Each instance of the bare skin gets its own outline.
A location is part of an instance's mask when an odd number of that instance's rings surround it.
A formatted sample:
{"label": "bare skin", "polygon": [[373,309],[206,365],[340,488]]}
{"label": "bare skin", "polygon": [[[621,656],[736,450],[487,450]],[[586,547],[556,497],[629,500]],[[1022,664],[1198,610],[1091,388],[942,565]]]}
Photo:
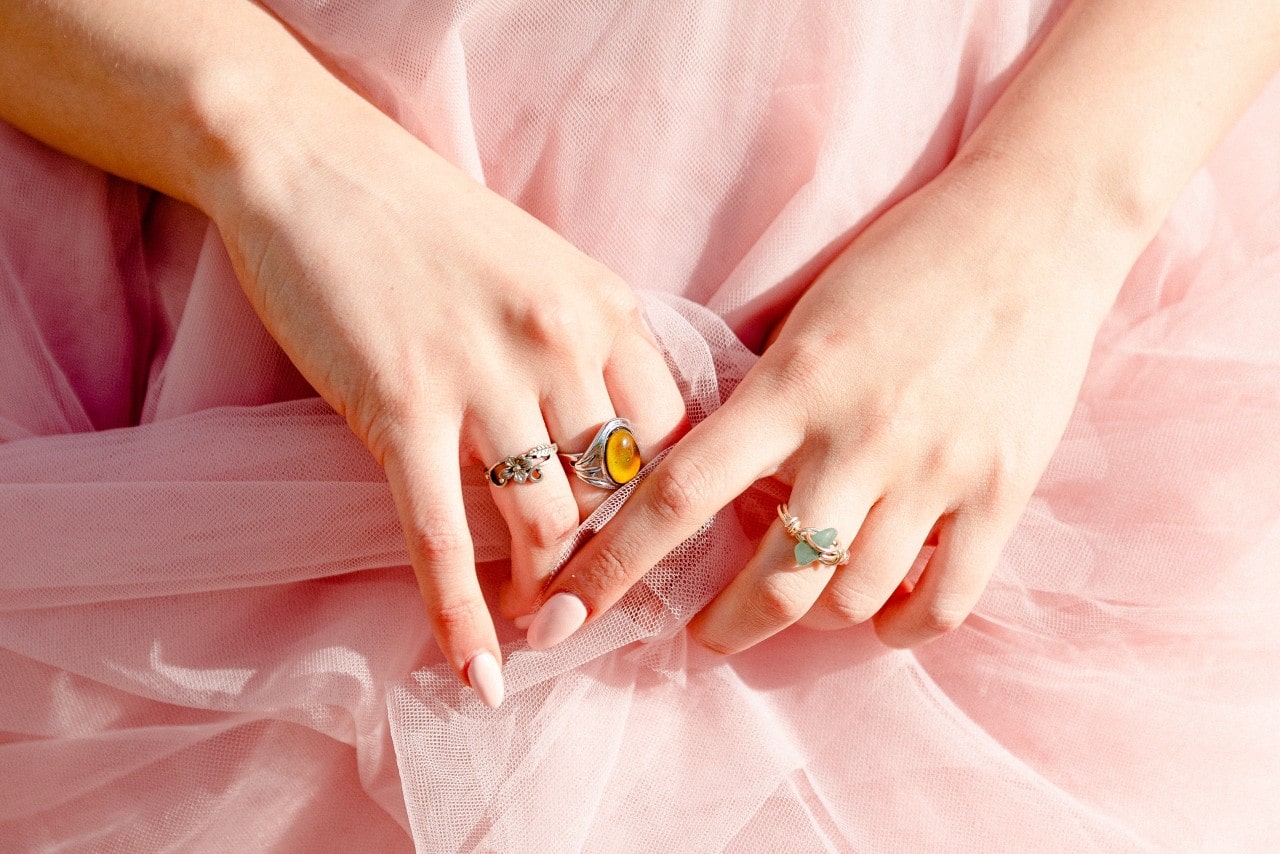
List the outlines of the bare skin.
{"label": "bare skin", "polygon": [[[220,229],[246,295],[285,352],[386,469],[435,638],[458,674],[494,706],[501,701],[500,650],[492,618],[480,589],[462,501],[461,464],[490,464],[553,438],[570,451],[584,448],[601,424],[620,414],[631,418],[640,446],[656,453],[684,423],[684,402],[626,284],[521,209],[468,178],[332,76],[273,17],[247,0],[153,3],[142,0],[31,1],[0,6],[0,116],[57,148],[200,207]],[[492,488],[512,535],[512,576],[505,595],[510,613],[527,613],[581,519],[601,502],[604,492],[570,479],[554,460],[536,486]],[[475,685],[469,665],[487,652],[484,685]]]}
{"label": "bare skin", "polygon": [[[1272,2],[1234,3],[1229,16],[1213,1],[1076,0],[944,174],[866,229],[813,283],[752,373],[724,407],[690,433],[538,599],[555,547],[591,501],[564,499],[552,523],[513,492],[502,507],[514,533],[512,613],[526,613],[556,593],[575,596],[588,620],[604,612],[661,557],[757,479],[774,473],[794,486],[790,508],[808,525],[840,529],[852,558],[840,569],[794,569],[788,536],[775,524],[746,568],[691,624],[695,637],[722,653],[743,649],[795,622],[834,628],[873,619],[886,642],[907,646],[953,628],[969,613],[1062,431],[1080,385],[1094,334],[1126,274],[1186,181],[1280,64],[1280,6]],[[291,358],[386,466],[436,637],[462,679],[478,651],[500,657],[465,537],[457,472],[459,458],[488,461],[551,436],[576,444],[614,410],[640,421],[642,447],[659,447],[679,430],[680,404],[623,284],[521,212],[462,177],[324,71],[274,20],[246,0],[157,4],[134,0],[27,0],[0,7],[0,117],[78,157],[196,204],[219,224],[250,300]],[[564,330],[583,328],[576,306],[617,319],[619,332],[566,349]],[[498,377],[502,387],[532,389],[521,424],[485,408]],[[913,591],[900,583],[931,529],[940,545]],[[302,213],[336,207],[356,216],[358,229]],[[549,631],[542,611],[530,633],[544,647],[568,635]],[[390,235],[374,260],[360,243],[363,234]],[[478,239],[473,225],[493,221],[498,238]],[[550,312],[530,300],[557,288]],[[757,458],[736,454],[749,433]],[[589,402],[571,412],[554,409],[565,400]],[[471,336],[455,343],[442,331],[459,329]],[[458,362],[479,347],[484,361]]]}
{"label": "bare skin", "polygon": [[[867,228],[821,274],[794,307],[772,345],[726,404],[682,439],[613,519],[561,570],[528,634],[535,648],[550,647],[610,607],[664,555],[759,478],[773,474],[793,487],[788,507],[806,526],[839,530],[850,561],[837,569],[816,563],[797,569],[791,539],[776,521],[745,568],[689,625],[694,638],[721,654],[743,650],[794,623],[835,629],[873,620],[880,638],[892,646],[911,646],[956,628],[970,613],[1065,428],[1081,384],[1095,334],[1130,268],[1191,176],[1280,65],[1280,3],[1233,3],[1229,15],[1213,0],[1080,2],[1072,3],[946,171]],[[938,546],[913,589],[905,577],[932,531]]]}

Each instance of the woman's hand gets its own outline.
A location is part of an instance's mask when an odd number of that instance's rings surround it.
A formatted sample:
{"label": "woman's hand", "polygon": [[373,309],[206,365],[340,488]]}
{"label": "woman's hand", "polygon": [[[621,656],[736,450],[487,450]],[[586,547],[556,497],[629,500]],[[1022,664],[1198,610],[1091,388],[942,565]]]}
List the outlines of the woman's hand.
{"label": "woman's hand", "polygon": [[[1063,430],[1084,372],[1094,334],[1128,270],[1198,166],[1280,65],[1280,6],[1261,0],[1242,4],[1227,16],[1210,0],[1179,5],[1175,13],[1154,15],[1150,0],[1069,4],[941,176],[877,220],[834,261],[797,304],[774,343],[724,406],[690,432],[631,497],[626,507],[564,567],[529,630],[530,645],[545,649],[609,607],[646,570],[756,479],[772,473],[794,486],[789,508],[805,527],[837,530],[849,539],[849,562],[835,571],[820,564],[797,568],[781,521],[773,526],[750,564],[690,625],[707,646],[727,652],[743,648],[802,618],[814,625],[841,626],[877,616],[879,634],[891,644],[913,644],[954,626],[969,613]],[[937,526],[937,548],[910,594],[894,595],[930,531]]]}
{"label": "woman's hand", "polygon": [[[746,568],[691,622],[690,631],[705,645],[724,654],[741,650],[798,621],[815,627],[838,628],[872,619],[886,643],[910,646],[954,627],[971,611],[1066,425],[1098,326],[1135,254],[1132,244],[1102,237],[1117,231],[1097,219],[1098,233],[1073,231],[1076,220],[1038,203],[1035,182],[1009,186],[1007,164],[978,161],[954,164],[940,179],[886,213],[842,252],[799,300],[775,340],[728,401],[677,444],[614,519],[573,558],[546,595],[573,594],[586,608],[561,595],[533,621],[529,642],[544,649],[574,629],[570,616],[601,613],[656,562],[757,479],[772,474],[794,487],[788,504],[803,526],[838,530],[850,560],[836,569],[816,562],[797,567],[793,540],[776,520]],[[909,596],[902,582],[935,527],[939,546]]]}
{"label": "woman's hand", "polygon": [[[452,666],[493,706],[501,700],[500,649],[477,580],[462,500],[460,462],[494,463],[550,440],[576,452],[615,414],[631,418],[642,450],[658,451],[683,419],[683,401],[626,285],[519,208],[471,181],[338,80],[267,10],[250,0],[33,0],[0,6],[0,117],[65,152],[195,205],[215,220],[233,257],[241,283],[268,328],[310,383],[338,410],[386,468],[435,636]],[[527,614],[564,541],[604,494],[569,480],[555,458],[544,464],[542,482],[495,487],[494,497],[512,532],[512,581],[502,603],[509,616]]]}
{"label": "woman's hand", "polygon": [[[356,105],[346,121],[329,120],[324,127],[277,127],[288,141],[269,159],[250,159],[214,209],[246,294],[292,361],[385,466],[434,633],[449,661],[494,705],[500,700],[499,645],[477,579],[462,497],[460,461],[490,465],[544,443],[557,442],[565,453],[584,449],[602,423],[618,416],[631,418],[639,446],[649,453],[663,446],[684,418],[683,401],[627,285],[522,210],[467,178],[371,107]],[[512,580],[502,599],[510,617],[528,613],[579,521],[609,493],[570,478],[553,454],[538,481],[490,487],[512,533]],[[471,669],[468,665],[482,652],[494,656]]]}

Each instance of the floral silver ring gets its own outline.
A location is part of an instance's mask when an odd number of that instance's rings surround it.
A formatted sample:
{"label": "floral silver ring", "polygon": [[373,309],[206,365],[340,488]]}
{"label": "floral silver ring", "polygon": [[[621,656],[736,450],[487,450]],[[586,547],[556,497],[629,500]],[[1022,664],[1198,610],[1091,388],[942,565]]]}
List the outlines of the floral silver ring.
{"label": "floral silver ring", "polygon": [[488,469],[488,479],[495,487],[502,487],[511,482],[519,484],[539,482],[542,478],[541,467],[556,455],[559,447],[554,443],[544,443],[533,447],[521,454],[505,458]]}

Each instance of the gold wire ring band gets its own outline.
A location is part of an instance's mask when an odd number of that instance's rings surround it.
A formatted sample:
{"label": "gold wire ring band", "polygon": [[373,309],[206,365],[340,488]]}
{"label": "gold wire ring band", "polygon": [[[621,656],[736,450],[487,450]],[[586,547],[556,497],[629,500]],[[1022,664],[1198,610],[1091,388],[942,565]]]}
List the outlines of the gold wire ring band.
{"label": "gold wire ring band", "polygon": [[786,503],[778,505],[778,514],[788,535],[797,541],[794,551],[797,566],[808,566],[816,561],[827,567],[835,567],[848,563],[849,559],[848,551],[842,547],[837,537],[837,532],[835,528],[822,529],[802,527],[798,518],[790,513]]}

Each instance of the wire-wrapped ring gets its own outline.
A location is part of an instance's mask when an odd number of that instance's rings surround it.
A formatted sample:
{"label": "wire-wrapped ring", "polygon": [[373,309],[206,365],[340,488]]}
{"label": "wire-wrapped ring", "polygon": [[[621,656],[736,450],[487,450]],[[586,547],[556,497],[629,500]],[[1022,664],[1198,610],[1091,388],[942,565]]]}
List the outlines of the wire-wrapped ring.
{"label": "wire-wrapped ring", "polygon": [[791,514],[785,503],[778,506],[778,514],[784,525],[785,532],[798,542],[794,549],[795,560],[798,567],[808,566],[816,561],[827,567],[834,567],[849,563],[849,552],[840,545],[835,528],[821,529],[802,527],[798,518]]}

